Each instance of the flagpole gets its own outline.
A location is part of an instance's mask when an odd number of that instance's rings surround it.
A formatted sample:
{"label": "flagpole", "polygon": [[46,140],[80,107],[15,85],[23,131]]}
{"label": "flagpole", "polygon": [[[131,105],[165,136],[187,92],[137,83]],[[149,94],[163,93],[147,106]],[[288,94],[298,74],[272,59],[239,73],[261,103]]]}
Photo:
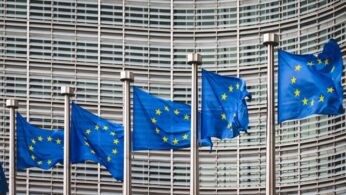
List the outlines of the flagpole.
{"label": "flagpole", "polygon": [[18,108],[18,101],[13,99],[7,99],[6,102],[6,108],[7,106],[10,110],[10,155],[9,160],[10,160],[9,178],[9,195],[16,195],[16,177],[15,179],[16,173],[16,167],[15,156],[16,158],[15,150],[16,146],[15,139],[15,109]]}
{"label": "flagpole", "polygon": [[197,132],[198,126],[198,65],[202,64],[202,56],[196,53],[192,53],[187,55],[187,58],[188,64],[192,65],[192,83],[191,88],[192,86],[191,93],[191,132],[190,139],[191,137],[190,170],[190,195],[198,195],[199,193],[199,163],[198,136],[198,130]]}
{"label": "flagpole", "polygon": [[66,86],[62,86],[61,89],[61,94],[65,95],[64,112],[64,179],[63,194],[65,195],[69,195],[71,194],[70,183],[71,172],[70,167],[70,98],[74,93],[74,89],[70,87]]}
{"label": "flagpole", "polygon": [[123,83],[123,115],[124,137],[124,170],[123,191],[123,195],[131,195],[132,191],[131,178],[131,140],[131,125],[130,96],[130,82],[134,82],[134,77],[132,72],[126,71],[122,71],[120,75],[120,79]]}
{"label": "flagpole", "polygon": [[275,107],[274,88],[274,46],[278,45],[279,39],[278,34],[268,33],[263,35],[263,43],[267,48],[268,59],[267,70],[267,131],[266,154],[266,195],[275,195],[276,188],[275,163],[275,110],[274,105]]}

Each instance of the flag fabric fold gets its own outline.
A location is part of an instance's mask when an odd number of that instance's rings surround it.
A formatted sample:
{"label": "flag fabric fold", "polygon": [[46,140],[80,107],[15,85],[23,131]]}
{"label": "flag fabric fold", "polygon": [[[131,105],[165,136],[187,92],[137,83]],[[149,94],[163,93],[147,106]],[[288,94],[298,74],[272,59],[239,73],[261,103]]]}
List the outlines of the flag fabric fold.
{"label": "flag fabric fold", "polygon": [[246,89],[246,83],[242,80],[238,78],[223,76],[207,71],[203,69],[202,72],[202,139],[209,139],[213,137],[221,139],[229,138],[233,138],[239,135],[239,131],[246,131],[248,128],[248,111],[246,101],[246,97],[251,98],[250,94]]}
{"label": "flag fabric fold", "polygon": [[6,194],[8,191],[8,185],[6,179],[5,174],[2,167],[2,165],[0,162],[0,195],[6,195]]}
{"label": "flag fabric fold", "polygon": [[63,160],[63,146],[64,134],[62,130],[48,130],[39,128],[34,126],[27,122],[23,116],[17,113],[16,121],[17,147],[17,170],[23,170],[32,167],[37,167],[45,170],[49,169],[58,163],[62,164]]}
{"label": "flag fabric fold", "polygon": [[301,55],[292,54],[282,50],[278,51],[279,64],[278,83],[278,122],[280,123],[287,120],[300,119],[315,114],[336,115],[344,113],[343,102],[343,89],[341,85],[341,78],[343,70],[343,62],[341,50],[335,40],[329,40],[325,45],[323,51],[317,56],[313,55],[313,54]]}
{"label": "flag fabric fold", "polygon": [[[153,96],[137,87],[133,87],[134,97],[134,118],[133,141],[133,150],[163,150],[185,148],[190,147],[191,108],[189,105],[166,100]],[[204,140],[200,140],[200,145],[205,146],[211,145],[211,143]]]}
{"label": "flag fabric fold", "polygon": [[88,160],[99,163],[105,167],[116,180],[123,180],[123,169],[124,135],[124,130],[123,126],[113,122],[111,122],[95,115],[76,104],[72,103],[71,132],[71,163],[80,163]]}

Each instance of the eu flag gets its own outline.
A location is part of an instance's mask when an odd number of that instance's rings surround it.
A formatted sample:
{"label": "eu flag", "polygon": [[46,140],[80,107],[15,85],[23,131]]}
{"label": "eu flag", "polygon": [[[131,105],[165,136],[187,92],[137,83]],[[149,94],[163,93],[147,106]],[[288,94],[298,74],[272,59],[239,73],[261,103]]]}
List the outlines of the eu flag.
{"label": "eu flag", "polygon": [[30,167],[36,167],[47,170],[54,166],[58,162],[62,164],[63,160],[63,144],[64,134],[62,130],[48,130],[39,128],[34,126],[29,123],[17,112],[16,122],[17,136],[17,170],[23,170]]}
{"label": "eu flag", "polygon": [[239,135],[239,131],[244,131],[248,129],[248,111],[245,98],[247,97],[252,98],[246,89],[246,84],[242,79],[223,76],[204,70],[202,70],[202,139],[209,139],[213,137],[222,139],[235,137]]}
{"label": "eu flag", "polygon": [[6,195],[6,194],[8,191],[8,186],[4,172],[2,168],[1,162],[0,164],[0,195]]}
{"label": "eu flag", "polygon": [[124,132],[123,126],[118,124],[101,118],[80,107],[80,106],[74,103],[72,105],[71,130],[71,163],[79,163],[88,160],[96,162],[106,167],[106,168],[116,180],[123,180],[123,146]]}
{"label": "eu flag", "polygon": [[336,115],[344,112],[343,103],[343,90],[341,84],[341,78],[343,70],[343,65],[342,54],[337,42],[333,40],[329,40],[324,47],[323,52],[316,56],[312,54],[302,55],[291,54],[280,49],[278,53],[279,58],[278,91],[278,122],[280,123],[287,120],[296,119],[300,119],[315,114],[325,114]]}
{"label": "eu flag", "polygon": [[[134,95],[134,119],[133,142],[133,150],[162,150],[184,148],[190,147],[190,131],[191,123],[190,119],[191,109],[189,105],[166,100],[151,95],[137,87],[133,87]],[[204,141],[199,141],[201,145],[208,146],[212,144]]]}

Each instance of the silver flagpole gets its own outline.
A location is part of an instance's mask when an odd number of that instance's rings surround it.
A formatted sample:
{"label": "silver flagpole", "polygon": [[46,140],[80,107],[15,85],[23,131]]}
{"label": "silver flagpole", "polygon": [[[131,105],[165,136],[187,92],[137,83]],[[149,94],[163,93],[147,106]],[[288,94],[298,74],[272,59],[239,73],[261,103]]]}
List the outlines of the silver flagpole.
{"label": "silver flagpole", "polygon": [[15,117],[16,119],[15,113],[15,109],[18,108],[18,101],[13,99],[10,99],[6,100],[6,108],[7,106],[10,110],[10,154],[9,161],[10,159],[9,180],[9,195],[16,195],[16,163],[15,158],[16,156],[15,151],[16,147],[15,136]]}
{"label": "silver flagpole", "polygon": [[72,96],[74,92],[74,89],[70,87],[66,86],[62,86],[61,89],[61,94],[65,95],[64,112],[64,179],[63,194],[65,195],[69,195],[71,194],[70,183],[71,172],[70,167],[70,96]]}
{"label": "silver flagpole", "polygon": [[190,137],[191,141],[190,166],[190,195],[198,195],[199,193],[199,162],[198,131],[198,75],[198,65],[202,64],[202,56],[196,53],[191,53],[193,54],[188,54],[187,57],[188,64],[192,65],[192,83],[191,88],[192,86],[191,93],[191,133]]}
{"label": "silver flagpole", "polygon": [[269,33],[268,34],[264,34],[263,39],[263,43],[267,48],[268,59],[267,74],[267,128],[266,163],[266,195],[275,195],[276,187],[275,182],[276,184],[275,167],[275,112],[274,103],[275,105],[274,98],[274,46],[278,45],[279,38],[277,34]]}
{"label": "silver flagpole", "polygon": [[130,96],[130,82],[134,82],[134,77],[132,72],[126,71],[122,71],[120,75],[120,79],[123,83],[123,114],[124,136],[124,170],[123,191],[123,195],[131,195],[132,191],[131,180],[131,143],[132,139],[131,132],[131,125]]}

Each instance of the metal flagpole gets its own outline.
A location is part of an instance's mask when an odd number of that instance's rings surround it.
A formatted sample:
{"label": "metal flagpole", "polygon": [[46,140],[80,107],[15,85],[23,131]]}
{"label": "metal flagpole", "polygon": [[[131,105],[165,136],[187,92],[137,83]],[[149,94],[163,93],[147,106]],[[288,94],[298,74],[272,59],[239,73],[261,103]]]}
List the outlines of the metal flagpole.
{"label": "metal flagpole", "polygon": [[65,195],[69,195],[71,194],[70,183],[71,172],[70,167],[70,98],[74,93],[74,89],[70,87],[66,86],[62,86],[61,89],[61,94],[65,95],[64,112],[64,179],[63,194]]}
{"label": "metal flagpole", "polygon": [[192,83],[191,88],[192,86],[191,97],[191,132],[190,139],[191,137],[190,169],[190,195],[198,195],[199,193],[199,158],[198,135],[198,80],[198,65],[202,64],[202,56],[196,53],[192,53],[187,55],[187,58],[188,64],[192,65]]}
{"label": "metal flagpole", "polygon": [[123,83],[123,114],[124,136],[124,170],[123,191],[123,195],[131,195],[132,190],[131,183],[131,138],[132,140],[131,131],[131,121],[130,100],[130,82],[134,82],[134,77],[132,72],[126,71],[122,71],[120,75],[120,79]]}
{"label": "metal flagpole", "polygon": [[266,163],[266,195],[275,195],[276,187],[275,183],[276,178],[275,173],[275,124],[274,91],[274,46],[278,45],[279,38],[277,34],[268,33],[263,35],[263,43],[267,48],[268,57],[267,76],[267,128]]}
{"label": "metal flagpole", "polygon": [[6,108],[7,106],[10,110],[10,154],[9,161],[10,159],[9,180],[9,195],[16,195],[16,177],[15,179],[16,173],[16,165],[15,158],[16,156],[15,151],[16,147],[15,138],[15,109],[18,108],[18,101],[13,99],[10,99],[6,100]]}

